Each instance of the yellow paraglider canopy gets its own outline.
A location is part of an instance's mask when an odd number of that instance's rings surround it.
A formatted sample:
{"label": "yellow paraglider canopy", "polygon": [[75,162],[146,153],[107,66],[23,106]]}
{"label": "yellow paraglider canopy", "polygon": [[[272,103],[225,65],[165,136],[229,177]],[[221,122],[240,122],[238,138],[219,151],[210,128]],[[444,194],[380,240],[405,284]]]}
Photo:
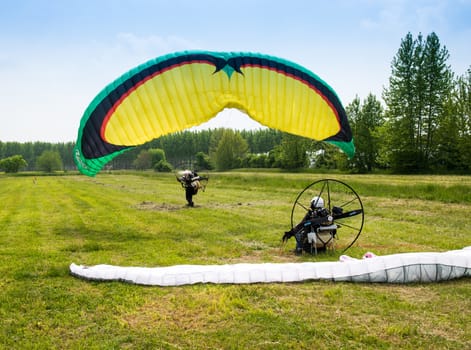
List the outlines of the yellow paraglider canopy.
{"label": "yellow paraglider canopy", "polygon": [[221,53],[192,51],[167,55],[150,61],[128,72],[104,89],[92,102],[83,115],[75,151],[75,159],[80,170],[87,175],[94,175],[112,158],[130,147],[137,146],[163,135],[182,130],[204,123],[226,108],[238,108],[260,123],[271,128],[314,139],[330,141],[336,144],[350,156],[355,152],[350,129],[344,109],[334,91],[318,77],[303,67],[279,58],[251,53]]}

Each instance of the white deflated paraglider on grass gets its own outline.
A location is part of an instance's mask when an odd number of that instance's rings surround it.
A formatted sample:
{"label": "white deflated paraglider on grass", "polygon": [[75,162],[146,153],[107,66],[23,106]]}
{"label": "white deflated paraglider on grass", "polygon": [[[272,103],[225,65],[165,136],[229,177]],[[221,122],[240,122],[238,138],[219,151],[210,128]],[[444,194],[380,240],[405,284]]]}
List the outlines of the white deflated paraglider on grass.
{"label": "white deflated paraglider on grass", "polygon": [[340,261],[330,262],[276,263],[260,263],[250,264],[246,263],[219,265],[179,265],[164,267],[125,267],[109,265],[101,265],[89,266],[70,264],[70,271],[72,275],[89,280],[106,281],[118,281],[143,285],[168,286],[177,286],[203,283],[230,284],[270,283],[299,282],[313,280],[322,280],[373,283],[420,283],[444,281],[466,277],[471,277],[471,246],[462,249],[443,252],[426,252],[404,253],[381,256],[377,256],[371,253],[366,253],[362,259],[355,259],[348,256],[341,256]]}

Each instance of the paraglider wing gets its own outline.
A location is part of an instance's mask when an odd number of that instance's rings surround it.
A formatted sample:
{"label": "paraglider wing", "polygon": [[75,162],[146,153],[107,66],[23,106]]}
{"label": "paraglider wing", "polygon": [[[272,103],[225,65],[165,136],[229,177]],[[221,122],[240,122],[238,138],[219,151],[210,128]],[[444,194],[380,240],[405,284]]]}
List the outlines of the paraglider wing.
{"label": "paraglider wing", "polygon": [[72,275],[89,280],[110,281],[120,281],[144,285],[175,286],[202,283],[231,284],[264,283],[299,282],[313,280],[323,280],[345,282],[368,283],[426,283],[446,281],[461,278],[471,277],[471,247],[466,247],[462,249],[443,252],[423,252],[403,253],[381,256],[368,257],[364,259],[356,259],[350,258],[344,261],[289,263],[267,263],[211,265],[179,265],[159,267],[133,267],[106,265],[100,265],[88,266],[71,264],[69,268]]}
{"label": "paraglider wing", "polygon": [[75,162],[82,173],[93,176],[111,159],[130,148],[140,145],[166,134],[186,129],[208,121],[225,108],[237,108],[265,126],[312,139],[334,143],[350,157],[355,153],[352,136],[344,108],[334,91],[316,75],[299,65],[276,57],[253,53],[189,51],[162,56],[147,62],[129,71],[103,89],[88,106],[82,118],[74,151]]}

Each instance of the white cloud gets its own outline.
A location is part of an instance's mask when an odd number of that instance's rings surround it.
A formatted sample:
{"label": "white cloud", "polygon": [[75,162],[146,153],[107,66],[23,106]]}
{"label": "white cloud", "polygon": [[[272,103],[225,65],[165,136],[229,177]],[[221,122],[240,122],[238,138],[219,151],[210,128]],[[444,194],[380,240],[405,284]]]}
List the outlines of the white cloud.
{"label": "white cloud", "polygon": [[195,43],[178,36],[172,36],[164,37],[155,35],[145,36],[141,36],[131,33],[119,33],[117,36],[117,46],[120,52],[126,52],[135,55],[153,57],[166,53],[183,50],[195,46]]}

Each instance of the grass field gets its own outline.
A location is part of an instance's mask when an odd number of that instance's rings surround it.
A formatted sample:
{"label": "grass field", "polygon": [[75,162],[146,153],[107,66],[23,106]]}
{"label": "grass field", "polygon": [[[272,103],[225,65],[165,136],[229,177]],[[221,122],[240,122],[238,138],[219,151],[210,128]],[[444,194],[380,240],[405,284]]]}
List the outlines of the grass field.
{"label": "grass field", "polygon": [[136,266],[262,262],[337,261],[341,252],[314,256],[294,256],[294,239],[282,247],[280,243],[283,232],[290,228],[291,207],[298,193],[308,184],[325,176],[347,181],[360,195],[365,208],[365,227],[358,241],[347,253],[359,258],[367,251],[383,254],[422,251],[445,251],[471,245],[471,177],[443,176],[332,175],[234,172],[211,173],[207,190],[195,197],[196,208],[185,208],[184,193],[172,174],[151,173],[100,174],[94,178],[71,174],[64,176],[0,176],[0,348],[9,349],[471,349],[471,282],[470,278],[440,283],[398,285],[319,282],[243,285],[198,285],[178,287],[147,287],[116,282],[90,282],[69,276],[69,263],[92,265],[101,263]]}

